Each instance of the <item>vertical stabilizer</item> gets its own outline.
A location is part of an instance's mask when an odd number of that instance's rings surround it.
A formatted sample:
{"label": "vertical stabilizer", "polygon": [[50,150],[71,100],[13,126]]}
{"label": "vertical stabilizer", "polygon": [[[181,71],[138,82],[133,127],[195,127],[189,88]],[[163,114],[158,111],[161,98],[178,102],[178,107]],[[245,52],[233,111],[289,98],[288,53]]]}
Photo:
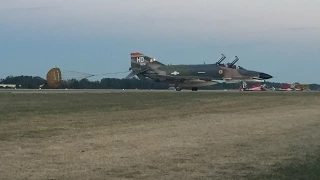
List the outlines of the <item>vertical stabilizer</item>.
{"label": "vertical stabilizer", "polygon": [[139,52],[132,52],[131,54],[130,52],[131,61],[131,65],[130,70],[132,70],[132,72],[125,78],[130,78],[136,75],[140,78],[139,79],[143,78],[144,76],[141,74],[148,71],[150,72],[151,71],[156,72],[158,67],[162,66],[166,66],[165,65],[159,62],[154,58],[149,57]]}

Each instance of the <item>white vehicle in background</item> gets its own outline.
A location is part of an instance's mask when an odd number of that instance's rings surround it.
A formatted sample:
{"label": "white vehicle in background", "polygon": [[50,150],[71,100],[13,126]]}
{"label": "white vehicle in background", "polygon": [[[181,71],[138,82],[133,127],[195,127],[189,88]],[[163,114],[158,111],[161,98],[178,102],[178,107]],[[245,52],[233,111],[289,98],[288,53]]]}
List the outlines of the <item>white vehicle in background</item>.
{"label": "white vehicle in background", "polygon": [[0,84],[0,88],[12,88],[16,89],[16,87],[17,89],[16,84]]}

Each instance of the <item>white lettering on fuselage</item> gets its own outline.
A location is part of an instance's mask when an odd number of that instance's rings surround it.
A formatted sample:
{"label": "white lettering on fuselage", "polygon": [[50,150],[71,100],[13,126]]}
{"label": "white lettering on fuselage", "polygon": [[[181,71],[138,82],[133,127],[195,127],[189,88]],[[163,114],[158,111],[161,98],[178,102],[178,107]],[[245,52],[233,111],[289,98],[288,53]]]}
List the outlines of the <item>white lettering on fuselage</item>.
{"label": "white lettering on fuselage", "polygon": [[146,61],[145,61],[144,57],[137,57],[136,61],[138,61],[136,62],[140,64],[140,66],[145,66],[146,65]]}

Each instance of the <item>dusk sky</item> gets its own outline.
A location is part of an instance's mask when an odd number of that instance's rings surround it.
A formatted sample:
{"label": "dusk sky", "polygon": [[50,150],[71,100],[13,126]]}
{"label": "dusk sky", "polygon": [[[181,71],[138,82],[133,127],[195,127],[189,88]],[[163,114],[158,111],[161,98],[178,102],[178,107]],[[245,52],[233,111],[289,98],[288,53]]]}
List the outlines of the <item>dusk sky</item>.
{"label": "dusk sky", "polygon": [[[319,0],[218,0],[89,0],[0,0],[0,79],[9,76],[28,75],[44,77],[50,68],[57,66],[64,70],[71,70],[95,74],[116,72],[129,70],[130,62],[130,52],[140,52],[154,58],[165,64],[198,64],[215,62],[221,57],[221,53],[225,54],[230,63],[237,55],[240,59],[237,64],[249,69],[262,71],[274,76],[273,82],[302,83],[320,83],[318,76],[320,72],[320,20]],[[122,78],[128,74],[108,76]]]}

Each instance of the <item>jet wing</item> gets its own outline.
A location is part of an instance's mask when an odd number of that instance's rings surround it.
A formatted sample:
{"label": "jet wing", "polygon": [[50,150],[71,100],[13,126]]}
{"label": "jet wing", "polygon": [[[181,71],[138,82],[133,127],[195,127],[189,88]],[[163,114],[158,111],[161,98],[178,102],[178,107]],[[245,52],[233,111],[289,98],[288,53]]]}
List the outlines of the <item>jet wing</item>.
{"label": "jet wing", "polygon": [[171,76],[161,75],[157,75],[159,79],[163,79],[171,81],[180,82],[196,83],[205,82],[216,82],[213,79],[209,78],[202,78],[191,76]]}

